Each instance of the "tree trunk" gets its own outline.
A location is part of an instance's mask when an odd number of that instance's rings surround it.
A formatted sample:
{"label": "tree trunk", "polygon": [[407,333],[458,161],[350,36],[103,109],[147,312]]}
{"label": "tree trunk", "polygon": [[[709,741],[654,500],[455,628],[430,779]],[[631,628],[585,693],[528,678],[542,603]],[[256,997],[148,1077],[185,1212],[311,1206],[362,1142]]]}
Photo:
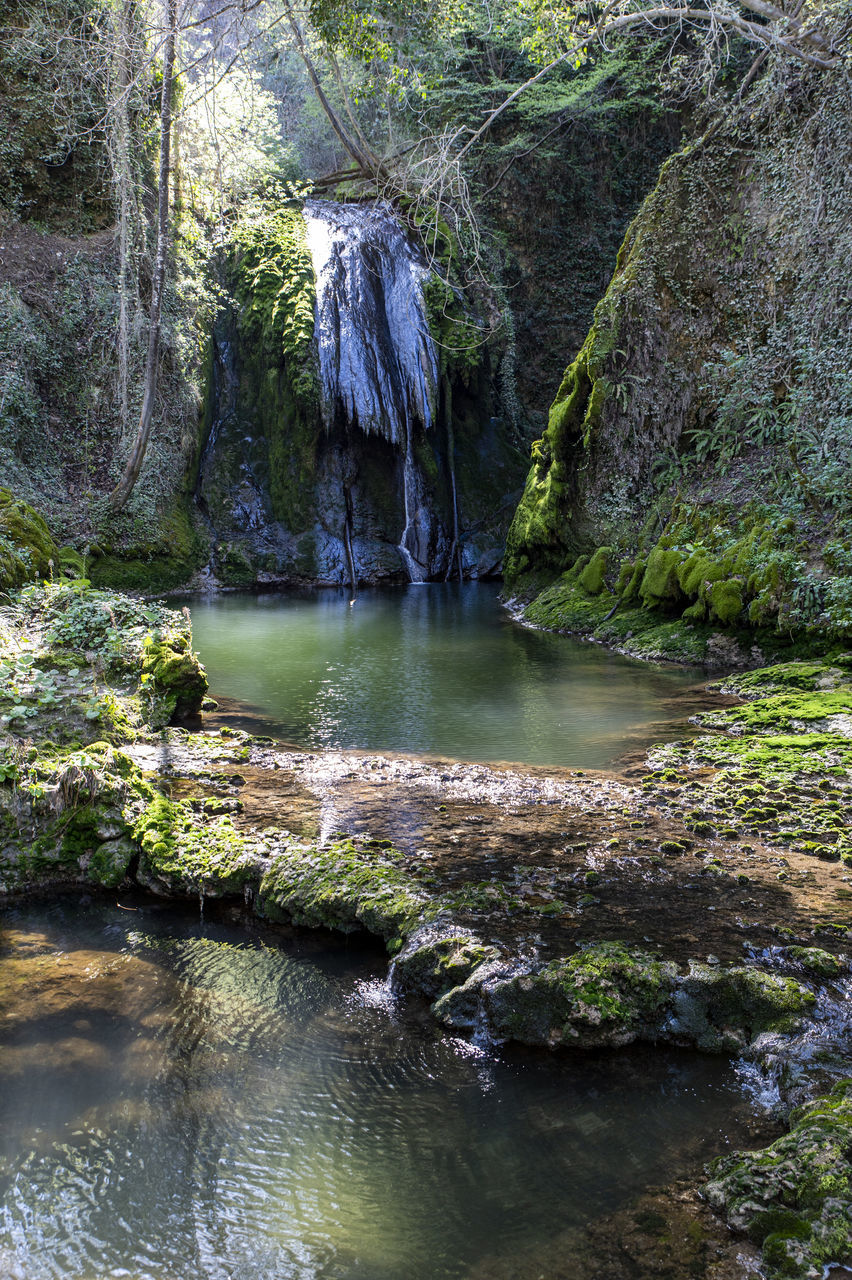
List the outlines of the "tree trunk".
{"label": "tree trunk", "polygon": [[163,59],[163,78],[160,115],[161,127],[157,230],[155,264],[152,283],[149,336],[142,407],[136,438],[122,477],[110,496],[111,507],[116,511],[125,505],[137,481],[145,456],[150,435],[157,390],[162,301],[164,287],[169,234],[169,178],[174,68],[177,19],[177,0],[167,0],[167,31]]}
{"label": "tree trunk", "polygon": [[348,131],[323,90],[316,70],[305,43],[296,15],[293,10],[290,0],[284,0],[288,20],[299,52],[316,95],[333,129],[346,151],[364,173],[369,174],[373,169],[369,158]]}

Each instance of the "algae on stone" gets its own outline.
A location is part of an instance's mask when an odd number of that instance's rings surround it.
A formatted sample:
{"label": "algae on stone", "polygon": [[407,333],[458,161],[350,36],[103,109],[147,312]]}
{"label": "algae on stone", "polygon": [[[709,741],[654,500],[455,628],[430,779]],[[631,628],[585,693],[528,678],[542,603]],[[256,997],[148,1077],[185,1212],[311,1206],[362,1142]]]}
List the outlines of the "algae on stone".
{"label": "algae on stone", "polygon": [[761,1245],[768,1280],[818,1280],[827,1262],[852,1262],[852,1167],[849,1156],[852,1146],[852,1080],[843,1080],[827,1096],[796,1109],[790,1116],[790,1131],[763,1151],[734,1153],[715,1161],[704,1193],[713,1208],[724,1213],[730,1228],[747,1234]]}

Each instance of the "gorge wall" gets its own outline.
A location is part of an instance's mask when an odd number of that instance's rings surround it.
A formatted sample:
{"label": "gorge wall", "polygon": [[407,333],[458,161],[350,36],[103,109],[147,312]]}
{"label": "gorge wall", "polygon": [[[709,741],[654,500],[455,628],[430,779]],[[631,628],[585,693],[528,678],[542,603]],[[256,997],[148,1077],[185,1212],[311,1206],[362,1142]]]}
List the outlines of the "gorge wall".
{"label": "gorge wall", "polygon": [[608,292],[596,309],[593,327],[557,392],[508,540],[507,573],[512,587],[530,595],[556,580],[538,620],[591,631],[611,609],[641,605],[688,624],[777,633],[807,629],[841,637],[852,628],[849,465],[852,460],[852,303],[848,267],[852,245],[852,142],[848,128],[852,99],[846,71],[821,73],[780,65],[702,136],[672,157],[627,233]]}

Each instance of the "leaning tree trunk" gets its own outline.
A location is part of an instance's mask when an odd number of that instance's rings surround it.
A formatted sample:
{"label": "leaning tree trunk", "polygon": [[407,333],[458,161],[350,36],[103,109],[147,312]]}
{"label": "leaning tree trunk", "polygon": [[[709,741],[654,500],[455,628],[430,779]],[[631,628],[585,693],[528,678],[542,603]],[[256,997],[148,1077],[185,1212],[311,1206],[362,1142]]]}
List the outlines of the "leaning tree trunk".
{"label": "leaning tree trunk", "polygon": [[167,0],[167,30],[163,59],[163,77],[160,116],[161,127],[156,252],[151,295],[149,336],[142,407],[135,441],[121,479],[110,495],[111,505],[116,511],[125,505],[137,481],[145,456],[150,435],[157,389],[161,316],[169,233],[169,179],[173,84],[177,19],[177,0]]}

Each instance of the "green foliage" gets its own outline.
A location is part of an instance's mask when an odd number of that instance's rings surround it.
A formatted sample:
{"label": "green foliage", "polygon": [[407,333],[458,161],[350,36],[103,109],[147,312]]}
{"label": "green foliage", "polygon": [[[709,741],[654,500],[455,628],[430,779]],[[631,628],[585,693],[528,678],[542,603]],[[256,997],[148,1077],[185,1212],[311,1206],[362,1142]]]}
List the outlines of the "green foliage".
{"label": "green foliage", "polygon": [[103,119],[106,87],[100,75],[84,73],[98,63],[98,42],[103,38],[109,7],[105,0],[68,0],[61,6],[45,4],[24,7],[11,0],[0,2],[0,118],[5,122],[0,139],[0,206],[14,216],[88,229],[107,224],[111,210]]}
{"label": "green foliage", "polygon": [[431,334],[438,349],[441,373],[460,378],[462,382],[469,383],[472,376],[482,363],[485,340],[481,326],[471,312],[469,303],[460,290],[453,287],[434,271],[424,280],[423,293],[425,308]]}

